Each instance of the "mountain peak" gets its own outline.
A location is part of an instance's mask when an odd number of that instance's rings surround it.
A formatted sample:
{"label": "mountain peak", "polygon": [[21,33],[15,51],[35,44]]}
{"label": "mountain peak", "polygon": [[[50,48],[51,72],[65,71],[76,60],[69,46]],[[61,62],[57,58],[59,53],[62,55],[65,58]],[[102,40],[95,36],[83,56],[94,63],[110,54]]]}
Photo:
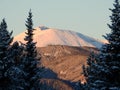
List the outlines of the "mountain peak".
{"label": "mountain peak", "polygon": [[[34,37],[33,35],[34,42],[37,42],[37,47],[44,47],[48,45],[60,45],[75,46],[81,46],[94,47],[99,48],[101,47],[103,43],[100,41],[91,37],[87,36],[77,32],[64,30],[49,28],[45,26],[40,26],[35,29],[37,30],[34,30]],[[14,41],[20,41],[24,43],[25,43],[24,39],[25,35],[25,33],[22,33],[18,35],[14,38]]]}
{"label": "mountain peak", "polygon": [[45,30],[49,29],[47,26],[41,25],[39,26],[40,30]]}

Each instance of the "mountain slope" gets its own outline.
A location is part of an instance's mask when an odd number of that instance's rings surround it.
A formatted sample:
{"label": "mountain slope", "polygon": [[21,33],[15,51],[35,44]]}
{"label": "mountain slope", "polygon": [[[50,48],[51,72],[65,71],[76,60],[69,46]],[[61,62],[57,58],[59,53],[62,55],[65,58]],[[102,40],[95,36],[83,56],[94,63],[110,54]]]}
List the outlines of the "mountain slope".
{"label": "mountain slope", "polygon": [[[85,79],[82,73],[82,66],[86,64],[86,59],[87,59],[89,55],[91,50],[96,52],[97,54],[98,52],[99,51],[95,48],[87,47],[75,47],[71,46],[57,45],[50,45],[46,47],[41,47],[37,48],[37,50],[41,57],[41,64],[47,69],[49,70],[46,70],[46,75],[44,72],[44,76],[42,78],[62,80],[63,81],[71,83],[77,83],[75,82],[81,81],[83,84],[85,81]],[[65,89],[68,90],[70,89]]]}
{"label": "mountain slope", "polygon": [[[100,48],[102,44],[103,43],[93,38],[87,36],[80,33],[75,32],[71,31],[56,29],[49,28],[43,27],[38,27],[38,29],[37,27],[35,31],[34,29],[34,37],[33,37],[35,42],[37,42],[37,47],[43,47],[49,45],[61,45],[76,46],[82,46],[95,47]],[[16,36],[15,35],[14,41],[20,41],[24,43],[26,42],[23,40],[25,36],[25,33],[24,32],[20,34]]]}

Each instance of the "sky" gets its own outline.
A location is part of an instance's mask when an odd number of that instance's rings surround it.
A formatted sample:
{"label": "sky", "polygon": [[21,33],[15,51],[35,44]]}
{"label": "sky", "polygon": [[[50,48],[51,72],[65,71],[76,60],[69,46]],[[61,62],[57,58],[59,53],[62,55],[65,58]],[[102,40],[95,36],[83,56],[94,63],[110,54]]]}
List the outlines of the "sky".
{"label": "sky", "polygon": [[13,30],[13,36],[17,35],[22,32],[26,30],[25,23],[26,19],[28,15],[29,10],[31,9],[33,14],[33,19],[34,27],[39,27],[37,26],[43,25],[48,27],[61,29],[70,30],[77,32],[99,39],[103,39],[102,35],[106,35],[105,34],[110,32],[110,30],[107,25],[108,24],[110,23],[110,19],[109,16],[111,15],[111,11],[108,9],[113,7],[114,0],[0,0],[0,23],[2,19],[5,18],[8,26],[8,30],[10,31]]}

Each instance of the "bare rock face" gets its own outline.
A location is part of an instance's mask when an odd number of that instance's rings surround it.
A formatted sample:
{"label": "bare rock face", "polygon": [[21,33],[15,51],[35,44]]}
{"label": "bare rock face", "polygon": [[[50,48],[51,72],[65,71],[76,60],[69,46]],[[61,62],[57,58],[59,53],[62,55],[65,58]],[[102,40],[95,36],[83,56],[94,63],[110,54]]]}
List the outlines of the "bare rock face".
{"label": "bare rock face", "polygon": [[57,78],[64,81],[75,82],[81,81],[81,83],[85,83],[85,79],[82,73],[82,66],[86,64],[86,60],[88,56],[89,55],[91,50],[98,52],[99,51],[95,48],[87,47],[78,47],[59,45],[50,45],[46,47],[42,47],[37,49],[39,53],[40,53],[42,58],[41,62],[44,67],[45,65],[45,68],[48,68],[53,71],[56,75],[56,77],[53,77],[57,79]]}
{"label": "bare rock face", "polygon": [[39,26],[40,30],[45,30],[49,29],[49,28],[43,25],[41,25]]}

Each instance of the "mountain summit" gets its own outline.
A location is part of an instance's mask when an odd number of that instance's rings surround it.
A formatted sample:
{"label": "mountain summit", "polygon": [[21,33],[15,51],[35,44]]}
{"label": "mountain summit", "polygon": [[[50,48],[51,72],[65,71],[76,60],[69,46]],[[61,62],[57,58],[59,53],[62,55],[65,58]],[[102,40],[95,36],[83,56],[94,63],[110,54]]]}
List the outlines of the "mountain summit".
{"label": "mountain summit", "polygon": [[[37,42],[37,47],[44,47],[48,45],[61,45],[76,46],[80,46],[95,47],[99,48],[101,47],[103,43],[100,41],[91,37],[84,35],[80,33],[68,30],[55,29],[46,27],[47,26],[42,26],[35,28],[37,30],[34,30],[34,38],[33,36],[34,42]],[[15,35],[14,41],[20,41],[24,43],[25,43],[24,39],[25,35],[25,32],[24,32],[20,34],[16,36]]]}

